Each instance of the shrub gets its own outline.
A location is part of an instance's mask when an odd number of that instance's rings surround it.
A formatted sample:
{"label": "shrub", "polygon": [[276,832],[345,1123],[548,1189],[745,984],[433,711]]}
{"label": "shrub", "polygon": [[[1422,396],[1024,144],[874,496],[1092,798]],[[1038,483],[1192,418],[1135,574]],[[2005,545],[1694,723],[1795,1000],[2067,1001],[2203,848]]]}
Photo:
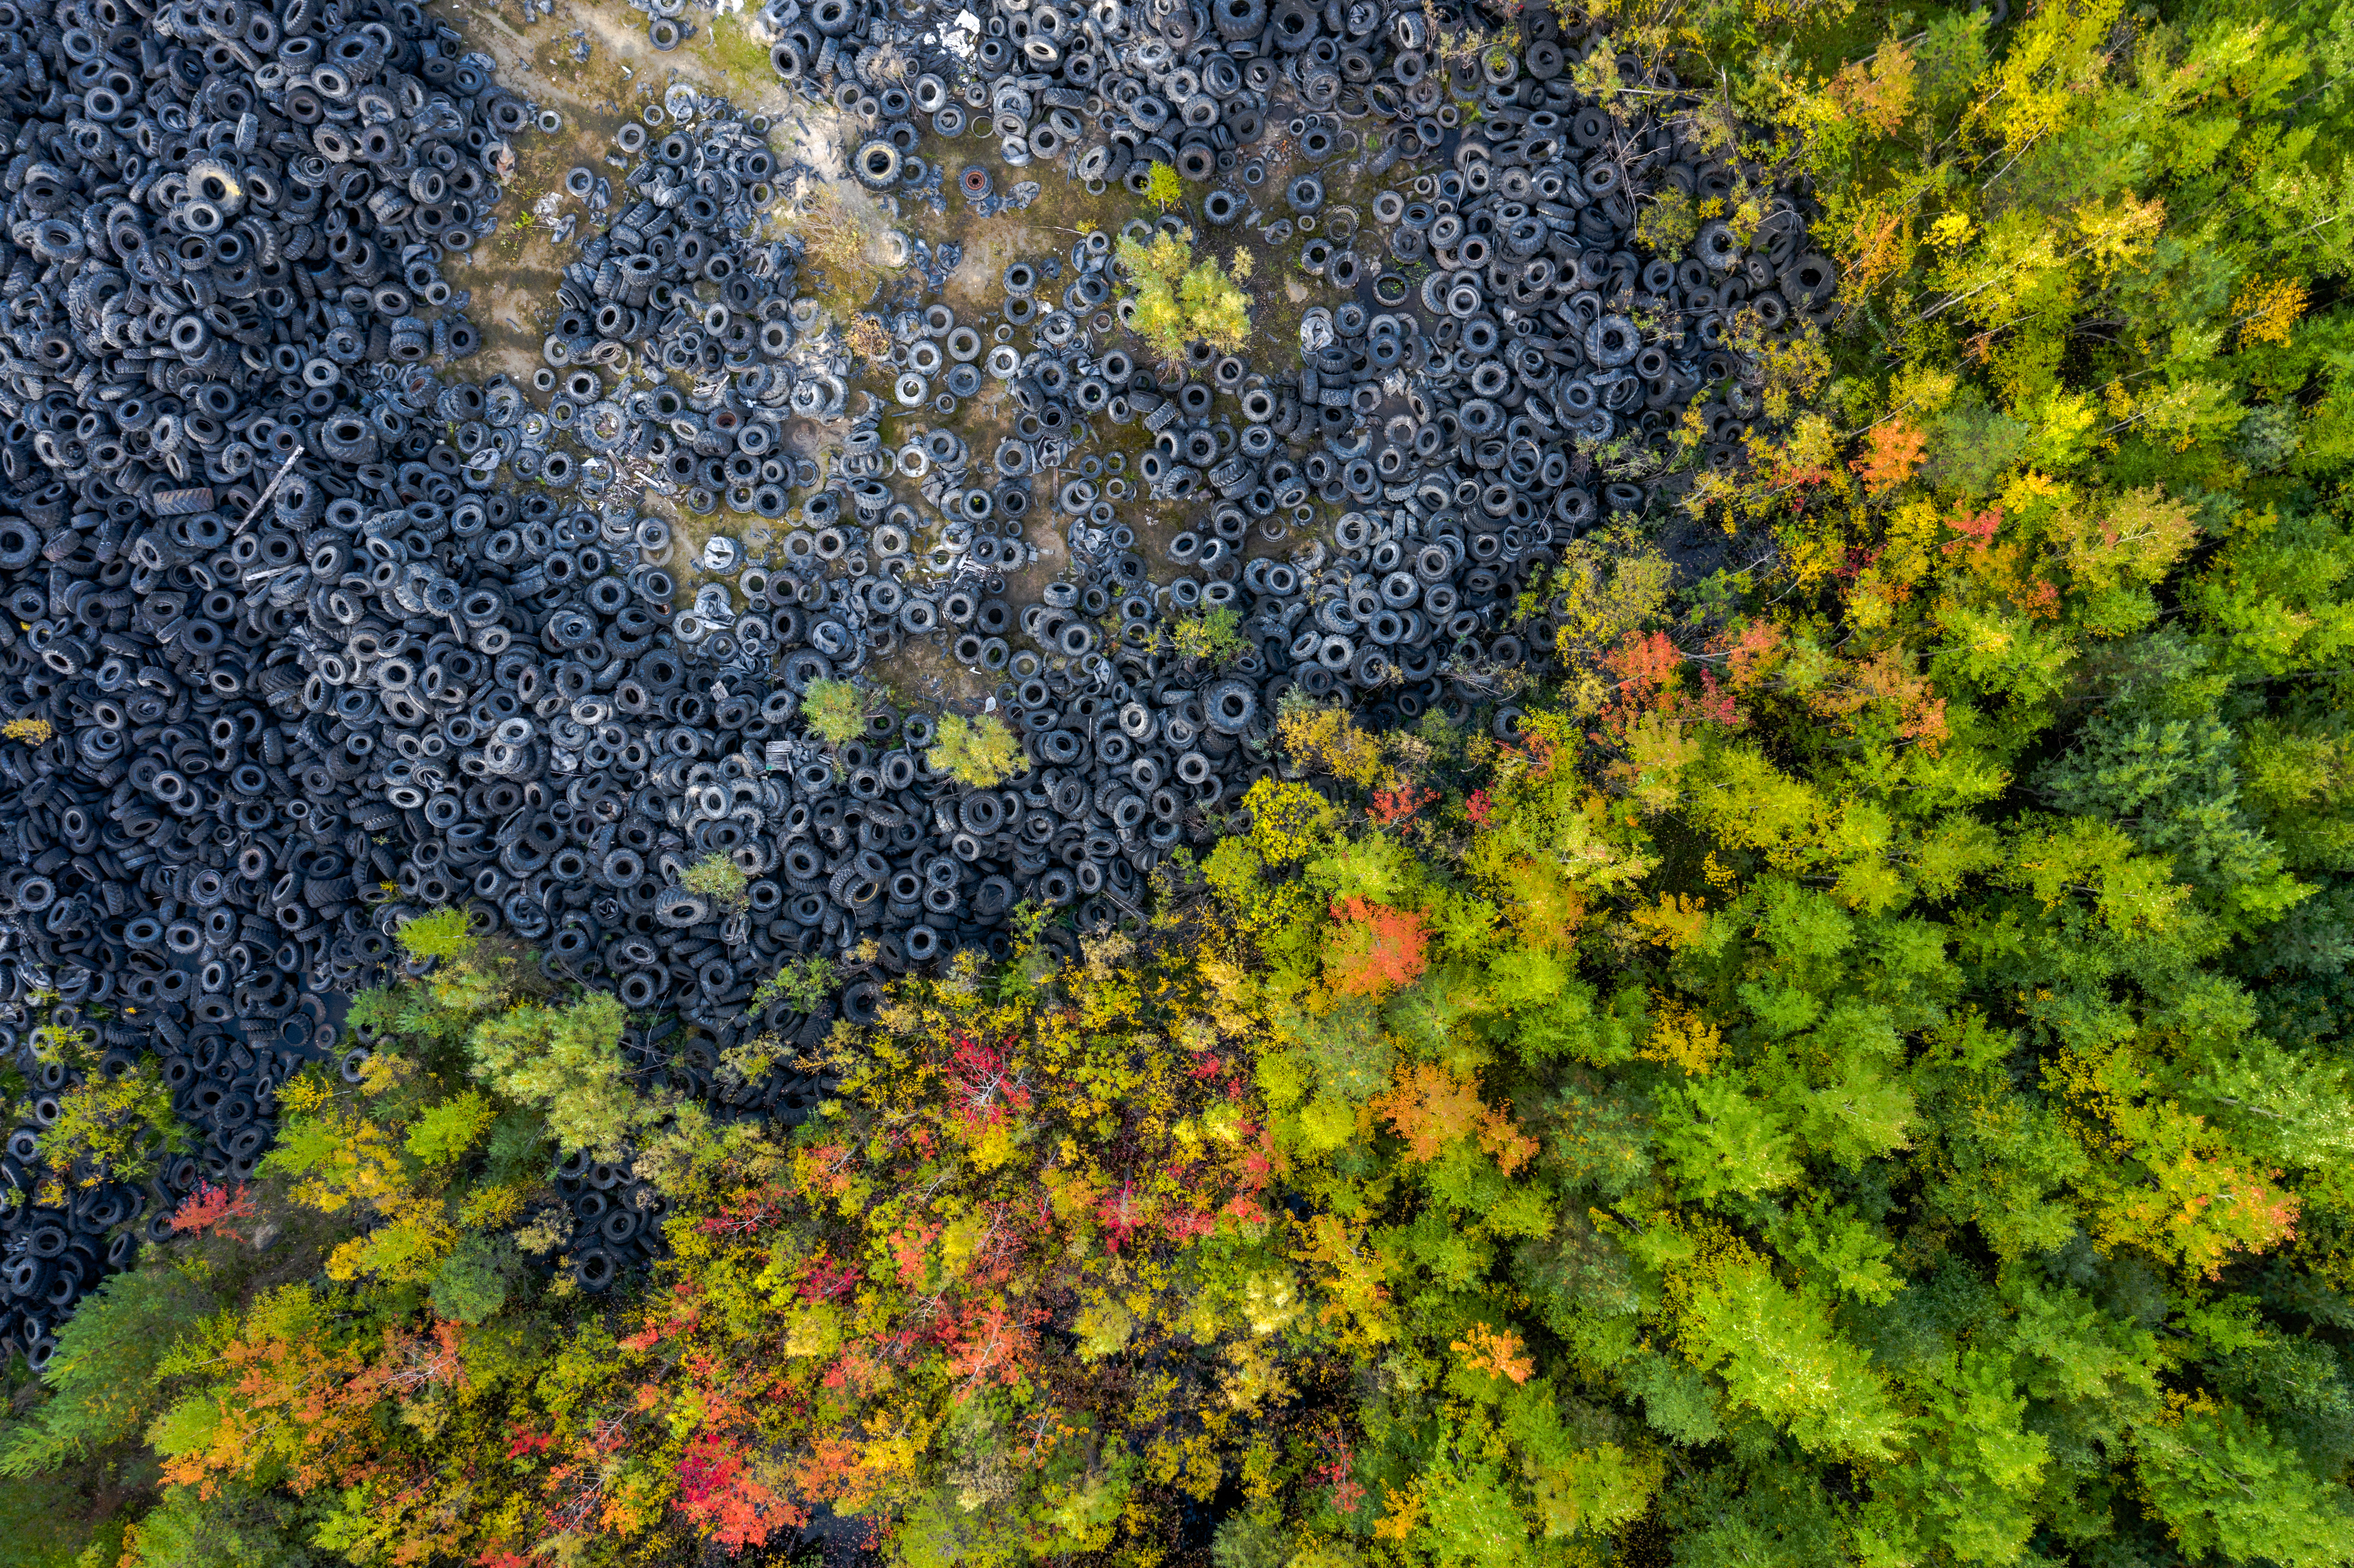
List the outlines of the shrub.
{"label": "shrub", "polygon": [[40,1159],[58,1184],[73,1179],[90,1184],[103,1177],[136,1184],[154,1172],[158,1150],[186,1148],[187,1135],[175,1115],[171,1097],[150,1057],[116,1078],[94,1072],[59,1095],[58,1119],[38,1135]]}
{"label": "shrub", "polygon": [[414,957],[438,959],[461,959],[472,953],[477,945],[467,913],[463,909],[445,908],[402,922],[397,933],[397,940]]}
{"label": "shrub", "polygon": [[1166,361],[1181,360],[1192,342],[1204,342],[1224,352],[1236,352],[1246,344],[1250,330],[1249,302],[1240,284],[1248,276],[1247,254],[1237,252],[1231,273],[1210,256],[1195,260],[1189,237],[1157,232],[1147,244],[1123,238],[1117,253],[1137,288],[1132,326]]}
{"label": "shrub", "polygon": [[773,976],[758,985],[748,1007],[751,1012],[764,1012],[772,1002],[782,1000],[793,1012],[811,1012],[839,983],[839,974],[834,963],[821,955],[811,955],[787,961]]}
{"label": "shrub", "polygon": [[1182,185],[1179,174],[1169,164],[1156,161],[1149,166],[1146,198],[1157,210],[1166,213],[1182,198]]}
{"label": "shrub", "polygon": [[989,714],[969,720],[950,713],[940,717],[937,741],[928,755],[932,767],[975,789],[989,789],[1019,772],[1023,767],[1019,741],[1002,719]]}
{"label": "shrub", "polygon": [[726,853],[713,853],[697,862],[682,874],[680,881],[684,887],[727,908],[740,907],[747,900],[750,879]]}
{"label": "shrub", "polygon": [[801,711],[811,730],[831,746],[841,746],[864,732],[865,722],[864,709],[857,689],[849,682],[823,678],[811,683],[802,699]]}
{"label": "shrub", "polygon": [[1200,614],[1181,618],[1171,630],[1173,646],[1181,656],[1199,659],[1213,664],[1223,663],[1248,651],[1249,644],[1239,630],[1241,618],[1231,607],[1218,607]]}

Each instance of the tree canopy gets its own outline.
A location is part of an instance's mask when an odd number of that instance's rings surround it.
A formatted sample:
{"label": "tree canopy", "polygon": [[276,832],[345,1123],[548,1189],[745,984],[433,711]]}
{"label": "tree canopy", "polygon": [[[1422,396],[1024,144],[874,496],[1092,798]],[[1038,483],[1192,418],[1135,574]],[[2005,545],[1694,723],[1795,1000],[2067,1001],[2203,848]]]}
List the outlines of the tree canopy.
{"label": "tree canopy", "polygon": [[[1601,3],[1625,47],[1576,67],[1606,101],[1643,95],[1650,61],[1719,88],[1697,116],[1815,201],[1842,311],[1762,343],[1779,432],[1721,470],[1688,431],[1684,513],[1571,543],[1519,614],[1564,673],[1490,673],[1476,720],[1369,730],[1341,709],[1295,701],[1272,716],[1277,771],[1220,810],[1136,931],[1077,939],[1037,918],[1008,960],[875,981],[879,1010],[809,1053],[832,1086],[806,1123],[716,1118],[642,1071],[622,1009],[440,917],[410,927],[411,979],[354,1004],[375,1054],[286,1086],[279,1145],[250,1188],[192,1199],[174,1240],[90,1298],[0,1431],[0,1475],[111,1477],[130,1563],[683,1563],[826,1540],[896,1563],[1447,1568],[1458,1563],[2328,1565],[2354,1562],[2354,318],[2342,299],[2354,234],[2354,12],[2329,0],[1934,8]],[[652,1275],[598,1296],[564,1268],[553,1173],[562,1160],[629,1158],[669,1245]],[[1165,236],[1130,257],[1144,328],[1175,344],[1247,330],[1236,281]],[[161,1137],[141,1077],[60,1118],[56,1180]],[[993,719],[943,724],[938,762],[993,779],[1017,764]],[[1644,231],[1665,249],[1742,206],[1698,192],[1660,196]],[[857,693],[811,687],[807,722],[838,743],[857,726]],[[802,1006],[844,976],[796,968],[761,990],[762,1007]]]}

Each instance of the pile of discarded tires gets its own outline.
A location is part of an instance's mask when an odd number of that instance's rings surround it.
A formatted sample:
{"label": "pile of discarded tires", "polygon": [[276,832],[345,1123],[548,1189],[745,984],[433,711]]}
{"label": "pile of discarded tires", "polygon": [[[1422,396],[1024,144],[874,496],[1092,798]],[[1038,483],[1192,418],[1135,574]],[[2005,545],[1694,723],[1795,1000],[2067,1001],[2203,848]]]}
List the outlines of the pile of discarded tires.
{"label": "pile of discarded tires", "polygon": [[[0,8],[0,126],[9,138],[0,360],[0,705],[11,722],[0,752],[0,992],[10,1019],[0,1030],[31,1089],[0,1165],[20,1192],[40,1186],[38,1133],[57,1118],[67,1069],[38,1032],[71,1033],[96,1073],[121,1075],[152,1054],[197,1145],[144,1189],[72,1171],[65,1203],[1,1210],[0,1335],[44,1361],[63,1312],[201,1179],[233,1180],[267,1147],[272,1089],[298,1065],[336,1046],[327,994],[347,987],[388,950],[359,889],[398,874],[410,849],[375,776],[382,716],[373,695],[314,686],[313,625],[409,578],[366,552],[361,521],[395,516],[417,541],[449,540],[461,464],[433,431],[430,359],[459,360],[478,343],[436,263],[488,231],[514,137],[538,118],[414,5],[73,2]],[[403,652],[418,602],[370,625],[381,657]]]}
{"label": "pile of discarded tires", "polygon": [[[869,387],[808,298],[797,243],[747,235],[782,175],[760,123],[689,94],[617,139],[631,169],[566,274],[534,385],[445,377],[476,341],[435,262],[487,228],[513,136],[540,119],[411,5],[75,0],[36,14],[0,4],[0,113],[13,140],[0,353],[0,1003],[34,1092],[0,1168],[28,1191],[66,1071],[35,1030],[71,1031],[109,1075],[154,1054],[197,1145],[142,1188],[109,1180],[0,1212],[0,1334],[44,1359],[62,1313],[199,1181],[239,1179],[268,1147],[275,1087],[308,1060],[360,1067],[329,1001],[392,963],[398,920],[451,905],[535,944],[548,968],[673,1022],[626,1040],[632,1065],[736,1116],[798,1117],[822,1086],[786,1066],[748,1084],[718,1072],[720,1054],[758,1030],[813,1048],[837,1015],[871,1016],[885,978],[972,946],[1002,953],[1018,904],[1066,912],[1064,933],[1140,921],[1152,868],[1273,771],[1273,715],[1288,692],[1351,701],[1372,725],[1490,712],[1495,671],[1547,658],[1553,623],[1513,615],[1573,537],[1615,514],[1663,520],[1696,463],[1736,469],[1761,418],[1759,355],[1834,309],[1830,265],[1808,249],[1795,192],[1754,191],[1755,225],[1700,224],[1671,255],[1634,241],[1635,205],[1665,192],[1729,201],[1745,179],[1684,135],[1668,82],[1616,119],[1567,88],[1570,58],[1597,47],[1531,12],[1519,54],[1442,59],[1418,6],[991,7],[971,34],[948,7],[919,26],[846,0],[772,5],[779,70],[872,124],[853,167],[870,185],[924,188],[915,115],[955,136],[985,107],[994,155],[1110,181],[1168,160],[1197,182],[1192,218],[1301,238],[1299,266],[1336,293],[1304,317],[1298,366],[1142,366],[1119,325],[1121,277],[1108,236],[1012,264],[984,314],[963,321],[937,294],[954,253],[918,241],[873,307],[892,338],[889,372]],[[876,705],[864,736],[829,749],[805,735],[797,706],[812,680],[854,675],[919,640],[990,675],[1029,766],[1001,789],[969,789],[930,768],[931,717]],[[626,1171],[566,1171],[580,1282],[597,1289],[658,1239]],[[851,964],[838,1003],[746,1016],[756,986],[790,957],[823,952]],[[704,547],[690,598],[646,491],[741,522]],[[1195,509],[1156,573],[1121,511],[1143,498]],[[1318,161],[1359,158],[1391,184],[1364,215],[1329,207]],[[1245,651],[1213,666],[1172,652],[1176,624],[1228,609]],[[1013,402],[1012,429],[976,451],[945,422],[995,381]],[[1051,527],[1069,564],[1033,604],[1008,594]],[[684,874],[716,855],[743,872],[744,903],[716,906]],[[787,449],[793,418],[849,421],[823,464]],[[1086,438],[1132,423],[1150,442],[1132,463]],[[1696,404],[1706,441],[1678,471],[1672,436]],[[1272,189],[1266,157],[1306,161]]]}

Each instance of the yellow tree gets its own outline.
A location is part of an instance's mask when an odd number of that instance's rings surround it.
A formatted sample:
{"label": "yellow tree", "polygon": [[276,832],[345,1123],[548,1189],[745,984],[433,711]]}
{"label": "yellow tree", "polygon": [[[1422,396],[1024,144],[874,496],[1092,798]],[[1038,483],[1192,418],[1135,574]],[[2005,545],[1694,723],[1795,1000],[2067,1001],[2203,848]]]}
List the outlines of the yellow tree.
{"label": "yellow tree", "polygon": [[1167,361],[1180,360],[1192,344],[1200,341],[1226,353],[1237,352],[1247,342],[1250,329],[1248,300],[1240,284],[1248,268],[1239,256],[1231,271],[1212,256],[1194,260],[1190,234],[1163,232],[1144,242],[1123,238],[1118,253],[1136,287],[1129,325]]}

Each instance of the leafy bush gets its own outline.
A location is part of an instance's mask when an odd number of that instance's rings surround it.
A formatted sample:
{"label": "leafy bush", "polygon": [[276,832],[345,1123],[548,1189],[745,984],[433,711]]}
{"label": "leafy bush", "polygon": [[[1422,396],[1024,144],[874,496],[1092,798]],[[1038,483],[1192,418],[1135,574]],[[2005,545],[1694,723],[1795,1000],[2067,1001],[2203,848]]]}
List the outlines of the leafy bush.
{"label": "leafy bush", "polygon": [[822,955],[809,955],[786,961],[771,977],[758,983],[748,1005],[750,1012],[758,1013],[780,1000],[793,1012],[807,1012],[812,1011],[839,986],[840,980],[838,967]]}
{"label": "leafy bush", "polygon": [[1219,665],[1249,651],[1249,641],[1241,633],[1239,614],[1230,607],[1218,607],[1204,612],[1179,618],[1172,629],[1172,643],[1179,655]]}
{"label": "leafy bush", "polygon": [[1165,213],[1182,199],[1182,182],[1176,170],[1167,164],[1155,161],[1148,164],[1146,199],[1157,211]]}
{"label": "leafy bush", "polygon": [[1023,764],[1019,740],[1005,721],[991,714],[970,719],[951,713],[939,715],[936,742],[927,755],[931,767],[969,786],[981,789],[991,788],[1022,770]]}
{"label": "leafy bush", "polygon": [[1236,352],[1246,344],[1250,331],[1249,301],[1241,285],[1249,275],[1248,253],[1237,250],[1230,270],[1208,255],[1195,260],[1190,238],[1157,231],[1147,243],[1123,238],[1117,253],[1136,288],[1131,326],[1166,362],[1178,362],[1193,342],[1204,342],[1224,352]]}
{"label": "leafy bush", "polygon": [[155,1173],[163,1151],[186,1149],[189,1140],[153,1058],[144,1058],[117,1076],[91,1071],[59,1094],[58,1118],[37,1135],[38,1155],[49,1176],[48,1190],[62,1199],[69,1186],[93,1185],[104,1179],[138,1184]]}
{"label": "leafy bush", "polygon": [[831,746],[843,745],[865,732],[865,706],[855,686],[847,681],[822,679],[811,682],[801,700],[801,711],[811,730]]}
{"label": "leafy bush", "polygon": [[725,853],[712,853],[696,862],[681,874],[680,883],[685,889],[708,898],[722,907],[729,908],[741,907],[748,896],[750,878]]}
{"label": "leafy bush", "polygon": [[474,950],[476,942],[466,910],[448,907],[401,922],[396,933],[397,939],[408,953],[420,958],[461,959]]}

